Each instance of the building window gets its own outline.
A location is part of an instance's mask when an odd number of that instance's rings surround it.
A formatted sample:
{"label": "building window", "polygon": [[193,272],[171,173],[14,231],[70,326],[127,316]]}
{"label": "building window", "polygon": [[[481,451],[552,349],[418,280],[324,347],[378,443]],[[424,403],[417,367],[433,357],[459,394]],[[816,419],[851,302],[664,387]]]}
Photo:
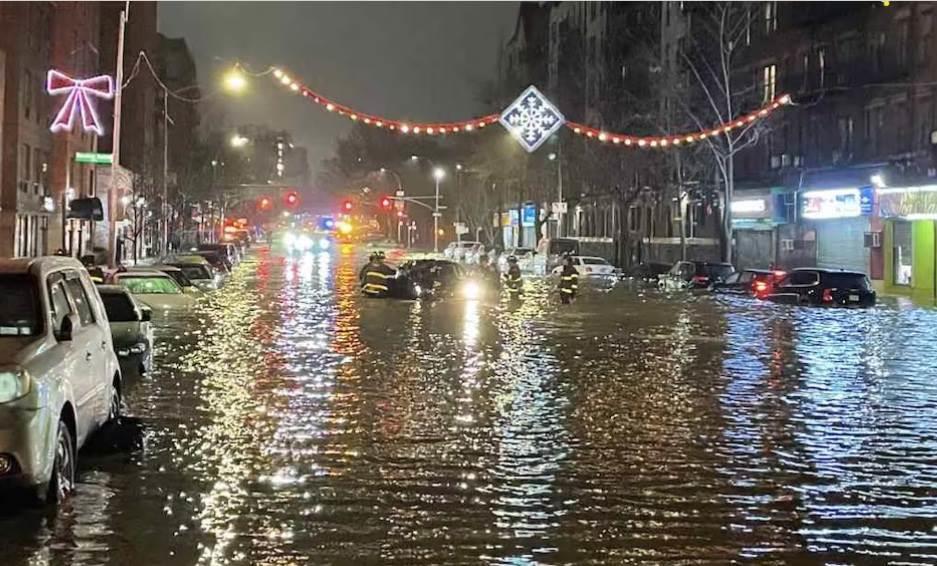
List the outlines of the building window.
{"label": "building window", "polygon": [[31,180],[32,171],[31,160],[32,155],[31,148],[28,144],[24,144],[23,147],[22,177],[22,180],[27,181]]}
{"label": "building window", "polygon": [[776,94],[776,73],[777,69],[775,64],[763,67],[763,99],[765,103],[774,99]]}
{"label": "building window", "polygon": [[933,124],[933,111],[931,97],[923,97],[918,99],[917,108],[917,117],[916,121],[918,125],[919,129],[918,139],[920,140],[920,147],[927,148],[930,146],[930,138],[931,124]]}
{"label": "building window", "polygon": [[877,73],[882,71],[884,67],[884,49],[886,42],[886,35],[883,31],[872,38],[869,44],[869,53],[873,69]]}
{"label": "building window", "polygon": [[917,63],[924,66],[928,61],[931,53],[932,33],[933,20],[931,11],[920,15],[920,36],[917,42]]}
{"label": "building window", "polygon": [[839,137],[839,147],[840,155],[847,159],[848,159],[853,150],[854,121],[852,117],[840,117],[837,121]]}
{"label": "building window", "polygon": [[883,115],[884,117],[883,106],[869,107],[865,112],[865,130],[867,146],[870,152],[870,157],[879,155],[881,147],[881,134],[883,126]]}
{"label": "building window", "polygon": [[895,51],[896,49],[896,62],[899,68],[904,68],[907,63],[908,39],[909,23],[907,19],[897,22],[897,33]]}
{"label": "building window", "polygon": [[34,104],[34,92],[35,92],[32,73],[28,70],[24,70],[23,78],[23,82],[21,90],[23,98],[22,104],[23,102],[24,115],[26,119],[30,119],[33,112]]}
{"label": "building window", "polygon": [[750,6],[746,8],[745,40],[745,45],[747,46],[751,45],[751,38],[752,16],[752,9]]}
{"label": "building window", "polygon": [[770,1],[765,3],[765,33],[768,34],[777,30],[778,25],[777,16],[777,1]]}
{"label": "building window", "polygon": [[633,232],[639,230],[640,218],[639,210],[636,206],[629,207],[628,221],[628,225],[629,231]]}
{"label": "building window", "polygon": [[671,24],[671,3],[666,1],[665,6],[665,26],[670,26]]}
{"label": "building window", "polygon": [[818,72],[819,88],[822,89],[825,87],[826,81],[826,48],[820,48],[817,50],[818,68]]}

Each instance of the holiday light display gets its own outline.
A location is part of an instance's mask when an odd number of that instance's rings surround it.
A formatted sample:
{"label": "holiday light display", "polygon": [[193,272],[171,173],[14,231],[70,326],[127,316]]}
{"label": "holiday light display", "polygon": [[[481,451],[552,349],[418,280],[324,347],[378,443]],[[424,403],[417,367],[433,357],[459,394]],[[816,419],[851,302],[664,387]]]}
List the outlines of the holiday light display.
{"label": "holiday light display", "polygon": [[47,92],[51,95],[58,95],[67,94],[65,101],[53,120],[50,128],[52,132],[71,131],[77,118],[80,119],[82,127],[86,132],[92,132],[99,136],[103,135],[104,130],[97,112],[94,99],[111,99],[114,94],[114,86],[112,78],[106,75],[102,75],[86,79],[75,79],[57,70],[49,70],[47,77]]}
{"label": "holiday light display", "polygon": [[563,125],[565,119],[559,111],[535,86],[531,85],[500,115],[500,123],[512,134],[527,152],[533,152],[538,148],[554,133]]}
{"label": "holiday light display", "polygon": [[396,120],[364,113],[325,97],[292,78],[281,69],[273,69],[272,76],[291,91],[310,99],[330,112],[336,113],[353,121],[406,134],[418,134],[434,135],[474,131],[499,121],[529,153],[535,151],[564,124],[576,134],[605,143],[629,147],[650,148],[667,148],[690,144],[726,134],[749,125],[768,116],[777,109],[792,102],[790,95],[779,96],[758,110],[704,130],[661,136],[638,136],[630,134],[610,132],[579,123],[567,121],[562,113],[532,84],[502,113],[462,121],[439,123],[421,123]]}

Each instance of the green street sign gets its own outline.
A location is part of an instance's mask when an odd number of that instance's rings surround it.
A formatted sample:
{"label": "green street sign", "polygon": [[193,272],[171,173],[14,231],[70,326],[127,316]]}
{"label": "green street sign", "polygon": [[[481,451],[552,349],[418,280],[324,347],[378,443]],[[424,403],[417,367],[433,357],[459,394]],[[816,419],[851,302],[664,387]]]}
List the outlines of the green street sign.
{"label": "green street sign", "polygon": [[108,165],[112,164],[113,157],[111,153],[76,152],[75,157],[75,162],[79,163],[103,165]]}

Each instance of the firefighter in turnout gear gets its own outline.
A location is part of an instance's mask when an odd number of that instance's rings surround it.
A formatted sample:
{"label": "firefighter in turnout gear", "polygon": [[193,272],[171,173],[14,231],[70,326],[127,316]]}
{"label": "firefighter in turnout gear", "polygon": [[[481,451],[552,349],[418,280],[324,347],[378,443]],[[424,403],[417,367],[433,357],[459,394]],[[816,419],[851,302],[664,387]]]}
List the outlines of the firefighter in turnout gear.
{"label": "firefighter in turnout gear", "polygon": [[517,259],[515,256],[511,256],[507,259],[509,267],[507,273],[505,274],[506,286],[510,299],[518,299],[522,293],[523,281]]}
{"label": "firefighter in turnout gear", "polygon": [[366,296],[375,297],[386,297],[389,293],[390,287],[392,283],[390,280],[396,276],[396,271],[384,262],[383,254],[375,253],[370,256],[369,262],[361,271],[359,276],[362,286],[362,291]]}
{"label": "firefighter in turnout gear", "polygon": [[573,302],[578,291],[578,286],[579,276],[578,272],[573,265],[573,261],[572,257],[567,256],[564,260],[563,268],[560,274],[560,278],[558,287],[562,304],[569,304]]}

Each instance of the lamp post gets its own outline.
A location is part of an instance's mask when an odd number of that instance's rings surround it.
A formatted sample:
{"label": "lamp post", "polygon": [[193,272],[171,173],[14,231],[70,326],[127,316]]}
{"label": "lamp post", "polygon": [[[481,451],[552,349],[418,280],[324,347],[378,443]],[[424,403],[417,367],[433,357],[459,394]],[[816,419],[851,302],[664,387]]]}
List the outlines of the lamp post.
{"label": "lamp post", "polygon": [[440,183],[446,176],[445,170],[440,167],[435,167],[433,170],[433,177],[435,181],[435,203],[433,215],[434,221],[434,253],[438,253],[438,235],[439,237],[438,225],[440,216],[439,207],[439,197]]}
{"label": "lamp post", "polygon": [[129,17],[130,0],[126,0],[124,9],[120,12],[117,51],[117,57],[115,73],[114,116],[114,122],[112,132],[112,155],[110,189],[108,195],[109,234],[108,239],[108,265],[114,268],[117,264],[117,220],[116,215],[117,201],[117,176],[119,165],[120,152],[121,106],[122,96],[125,32],[126,23]]}

